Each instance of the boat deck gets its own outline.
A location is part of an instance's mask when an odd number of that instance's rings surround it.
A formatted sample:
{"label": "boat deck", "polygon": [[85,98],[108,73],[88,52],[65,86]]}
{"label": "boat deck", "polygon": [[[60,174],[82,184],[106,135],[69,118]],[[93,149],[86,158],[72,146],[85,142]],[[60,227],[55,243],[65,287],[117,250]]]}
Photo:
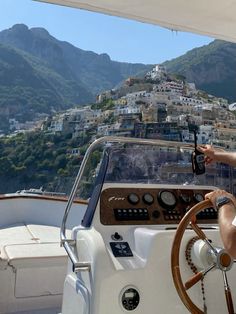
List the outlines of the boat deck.
{"label": "boat deck", "polygon": [[[55,314],[61,312],[62,295],[64,282],[67,270],[68,257],[64,248],[60,246],[60,225],[66,204],[66,200],[37,196],[14,196],[1,197],[0,212],[2,218],[0,224],[0,279],[1,283],[0,290],[0,313],[8,314],[12,313],[25,314]],[[72,214],[68,225],[67,236],[70,237],[73,224],[80,224],[83,215],[86,208],[86,204],[76,202],[73,206]]]}
{"label": "boat deck", "polygon": [[[0,313],[14,312],[21,308],[21,304],[24,299],[24,304],[28,304],[30,310],[33,301],[35,305],[35,298],[40,299],[42,304],[48,304],[48,308],[53,306],[57,307],[58,302],[62,295],[64,279],[66,274],[67,266],[67,256],[65,250],[60,246],[59,237],[59,227],[54,226],[20,223],[0,229],[0,274],[1,282],[5,282],[0,288]],[[28,306],[24,305],[24,308]]]}

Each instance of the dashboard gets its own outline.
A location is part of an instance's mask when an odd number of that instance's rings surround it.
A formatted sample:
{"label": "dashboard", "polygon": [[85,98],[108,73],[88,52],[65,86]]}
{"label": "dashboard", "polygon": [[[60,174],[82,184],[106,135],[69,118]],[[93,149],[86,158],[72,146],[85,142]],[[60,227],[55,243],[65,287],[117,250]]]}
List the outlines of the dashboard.
{"label": "dashboard", "polygon": [[[198,188],[196,185],[194,189],[182,188],[124,188],[116,187],[103,190],[100,200],[100,220],[102,224],[107,225],[165,225],[178,224],[187,211],[205,198],[205,194],[213,190],[210,189]],[[212,206],[197,214],[197,223],[217,224],[217,212]]]}

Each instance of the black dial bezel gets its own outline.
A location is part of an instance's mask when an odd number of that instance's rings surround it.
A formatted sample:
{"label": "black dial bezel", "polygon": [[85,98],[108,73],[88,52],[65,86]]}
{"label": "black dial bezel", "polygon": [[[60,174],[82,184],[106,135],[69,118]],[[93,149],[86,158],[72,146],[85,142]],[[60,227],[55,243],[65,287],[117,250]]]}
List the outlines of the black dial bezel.
{"label": "black dial bezel", "polygon": [[[142,198],[143,202],[148,205],[150,205],[154,203],[154,198],[152,194],[150,193],[145,193]],[[150,201],[145,199],[145,196],[150,196],[151,198],[151,200]]]}
{"label": "black dial bezel", "polygon": [[[177,203],[177,198],[175,194],[171,191],[167,190],[163,190],[159,192],[158,197],[158,201],[161,206],[162,207],[167,210],[172,210],[176,207]],[[173,196],[175,200],[174,204],[168,204],[163,200],[162,195],[163,193],[167,193],[166,192],[170,193]]]}

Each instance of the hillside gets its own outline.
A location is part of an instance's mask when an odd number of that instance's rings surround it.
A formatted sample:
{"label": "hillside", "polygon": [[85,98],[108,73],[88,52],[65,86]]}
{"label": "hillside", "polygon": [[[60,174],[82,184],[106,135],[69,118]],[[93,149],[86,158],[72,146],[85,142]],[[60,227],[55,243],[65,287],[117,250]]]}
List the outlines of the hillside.
{"label": "hillside", "polygon": [[[1,149],[0,154],[0,193],[8,192],[14,192],[20,189],[43,186],[49,190],[65,192],[68,183],[69,184],[67,192],[68,194],[69,192],[80,163],[82,161],[77,157],[70,157],[66,152],[77,145],[83,146],[84,144],[83,140],[74,139],[74,140],[65,136],[49,135],[44,134],[41,132],[33,133],[21,134],[11,138],[0,138],[0,145]],[[84,141],[88,141],[87,137]]]}
{"label": "hillside", "polygon": [[153,67],[149,65],[124,63],[112,61],[108,55],[104,54],[99,55],[93,52],[85,51],[75,47],[69,43],[60,41],[50,35],[45,29],[39,28],[35,28],[29,29],[26,25],[18,24],[11,28],[0,33],[0,129],[6,129],[8,125],[8,119],[13,117],[23,121],[34,118],[35,114],[44,112],[49,113],[55,111],[66,109],[78,104],[83,104],[94,101],[97,93],[113,88],[127,77],[144,73]]}
{"label": "hillside", "polygon": [[184,75],[189,82],[194,82],[197,88],[205,91],[210,94],[228,99],[231,102],[236,100],[236,48],[236,44],[218,40],[216,40],[211,43],[200,48],[196,48],[188,52],[184,55],[180,57],[164,63],[168,71]]}
{"label": "hillside", "polygon": [[[75,103],[78,103],[81,98],[83,102],[91,100],[92,96],[91,93],[86,90],[81,83],[64,79],[62,75],[59,75],[55,72],[47,68],[44,64],[40,64],[38,60],[30,56],[25,55],[8,46],[0,45],[0,110],[1,120],[5,122],[6,126],[8,118],[16,118],[20,121],[30,120],[34,118],[36,113],[49,113],[53,110],[58,110],[70,107]],[[0,122],[0,128],[4,127]]]}
{"label": "hillside", "polygon": [[[7,131],[9,127],[9,118],[15,118],[21,122],[34,119],[38,113],[52,113],[56,111],[64,110],[74,106],[94,102],[97,94],[105,90],[112,89],[130,76],[141,76],[151,69],[153,65],[134,64],[112,61],[107,54],[98,54],[75,47],[69,43],[58,40],[52,36],[43,28],[29,28],[23,24],[17,24],[11,28],[0,32],[0,130]],[[219,97],[227,98],[231,102],[236,100],[236,78],[235,74],[236,66],[236,44],[216,40],[208,45],[194,49],[180,57],[164,63],[169,73],[177,73],[186,77],[187,81],[195,83],[197,88]]]}

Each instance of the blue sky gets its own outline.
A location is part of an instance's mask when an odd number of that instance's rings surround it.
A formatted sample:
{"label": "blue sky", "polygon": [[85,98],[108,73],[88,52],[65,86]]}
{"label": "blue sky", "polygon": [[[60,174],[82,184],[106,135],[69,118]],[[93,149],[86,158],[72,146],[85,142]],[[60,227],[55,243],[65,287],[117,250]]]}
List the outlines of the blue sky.
{"label": "blue sky", "polygon": [[200,47],[212,41],[213,39],[188,33],[179,32],[175,32],[156,26],[95,13],[43,3],[35,2],[31,0],[0,0],[1,5],[0,18],[0,30],[6,29],[11,27],[17,23],[23,23],[30,27],[43,27],[47,29],[51,35],[60,40],[67,41],[82,49],[93,51],[97,53],[108,53],[112,60],[136,63],[134,62],[157,64],[175,58],[196,47]]}

